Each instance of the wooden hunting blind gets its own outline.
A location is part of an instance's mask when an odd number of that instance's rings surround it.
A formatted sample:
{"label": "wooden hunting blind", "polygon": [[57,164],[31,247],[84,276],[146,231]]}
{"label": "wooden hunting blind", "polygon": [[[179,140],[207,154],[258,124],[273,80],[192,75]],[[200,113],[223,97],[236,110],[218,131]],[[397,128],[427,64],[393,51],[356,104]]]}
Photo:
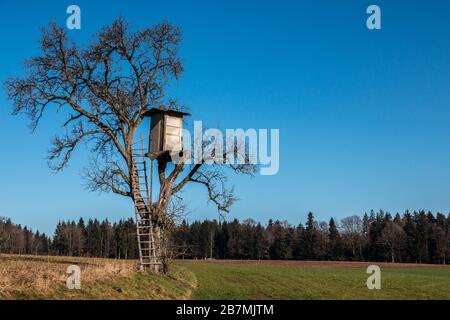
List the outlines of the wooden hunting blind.
{"label": "wooden hunting blind", "polygon": [[183,148],[182,135],[183,121],[183,117],[191,114],[180,111],[152,108],[143,115],[151,118],[150,128],[150,134],[148,156],[153,159],[159,158],[159,156],[182,152]]}

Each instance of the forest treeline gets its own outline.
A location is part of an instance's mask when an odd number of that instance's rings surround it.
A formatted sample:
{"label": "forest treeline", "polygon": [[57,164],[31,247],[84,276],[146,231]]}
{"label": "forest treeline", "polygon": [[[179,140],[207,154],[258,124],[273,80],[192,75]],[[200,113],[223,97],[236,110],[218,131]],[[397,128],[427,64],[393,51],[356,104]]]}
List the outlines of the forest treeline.
{"label": "forest treeline", "polygon": [[0,218],[0,253],[26,254],[95,257],[126,259],[134,259],[138,257],[138,249],[136,237],[136,226],[133,219],[121,220],[116,223],[112,223],[106,219],[102,221],[95,219],[89,219],[86,224],[81,217],[78,222],[72,221],[60,221],[57,225],[54,233],[52,237],[38,232],[33,233],[31,229],[14,224],[10,219],[4,218]]}
{"label": "forest treeline", "polygon": [[[215,220],[195,221],[191,223],[183,221],[175,227],[172,233],[172,246],[174,257],[190,259],[254,259],[301,260],[381,261],[427,263],[448,263],[450,256],[450,215],[421,211],[392,215],[381,210],[377,212],[372,211],[362,217],[356,215],[337,220],[332,218],[328,222],[316,221],[313,214],[309,212],[306,224],[292,225],[285,221],[270,221],[265,225],[248,219],[241,222],[237,220],[219,222]],[[107,220],[101,221],[90,219],[86,224],[83,220],[58,223],[52,238],[16,224],[7,219],[0,219],[0,252],[7,253],[64,255],[134,259],[138,256],[135,224],[132,219],[112,223]]]}

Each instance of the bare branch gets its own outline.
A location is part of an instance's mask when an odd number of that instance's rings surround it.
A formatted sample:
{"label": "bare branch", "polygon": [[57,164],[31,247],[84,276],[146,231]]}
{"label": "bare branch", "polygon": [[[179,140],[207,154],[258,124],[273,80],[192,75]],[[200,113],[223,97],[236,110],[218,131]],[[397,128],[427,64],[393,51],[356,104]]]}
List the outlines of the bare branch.
{"label": "bare branch", "polygon": [[208,194],[210,202],[211,201],[216,205],[219,212],[223,212],[228,213],[231,205],[238,200],[234,195],[234,187],[228,189],[225,187],[226,177],[223,173],[218,170],[214,170],[216,171],[198,172],[192,179],[191,177],[190,181],[204,185],[206,187]]}
{"label": "bare branch", "polygon": [[[70,159],[72,153],[75,149],[78,144],[84,139],[91,136],[102,133],[102,130],[96,130],[84,131],[82,123],[80,123],[73,128],[70,134],[67,134],[61,137],[56,136],[52,142],[52,148],[50,149],[48,157],[49,165],[52,169],[56,171],[60,171],[66,167]],[[62,159],[59,163],[55,164],[52,162],[57,159]]]}

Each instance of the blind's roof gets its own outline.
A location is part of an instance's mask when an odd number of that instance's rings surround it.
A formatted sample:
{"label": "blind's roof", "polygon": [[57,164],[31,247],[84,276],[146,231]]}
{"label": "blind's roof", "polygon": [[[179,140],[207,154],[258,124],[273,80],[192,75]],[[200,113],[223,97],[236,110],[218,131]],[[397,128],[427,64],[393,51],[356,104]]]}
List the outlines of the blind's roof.
{"label": "blind's roof", "polygon": [[162,114],[167,114],[171,116],[179,116],[177,117],[189,116],[190,114],[185,112],[168,109],[153,108],[142,114],[146,117],[150,117],[154,115],[159,113]]}

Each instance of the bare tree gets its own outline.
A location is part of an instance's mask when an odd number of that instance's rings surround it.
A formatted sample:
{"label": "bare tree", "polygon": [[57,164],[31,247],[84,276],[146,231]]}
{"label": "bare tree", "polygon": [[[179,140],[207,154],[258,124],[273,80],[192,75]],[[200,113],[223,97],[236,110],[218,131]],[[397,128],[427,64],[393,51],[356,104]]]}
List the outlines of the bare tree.
{"label": "bare tree", "polygon": [[406,235],[402,227],[396,223],[392,221],[388,221],[383,229],[381,234],[380,243],[385,245],[389,251],[391,261],[393,264],[396,260],[395,259],[396,255],[400,261],[401,255],[401,251],[405,248],[405,243]]}
{"label": "bare tree", "polygon": [[[42,54],[25,61],[27,75],[22,78],[10,78],[5,83],[9,97],[14,103],[14,114],[25,113],[30,117],[32,130],[36,128],[45,110],[51,108],[64,114],[66,118],[62,125],[67,133],[54,138],[48,157],[50,167],[57,171],[63,170],[67,165],[75,149],[82,143],[87,143],[94,157],[84,173],[89,190],[111,192],[133,199],[135,204],[144,202],[138,182],[133,150],[137,132],[143,121],[145,113],[154,107],[176,110],[183,109],[176,101],[169,98],[166,91],[171,82],[178,79],[184,68],[178,56],[181,34],[179,29],[166,22],[153,27],[133,32],[124,20],[118,19],[100,31],[91,44],[80,50],[63,29],[54,23],[43,30],[41,42]],[[187,166],[183,163],[172,164],[167,159],[159,158],[157,162],[160,190],[156,202],[144,204],[145,209],[139,209],[140,215],[150,215],[155,234],[159,235],[155,244],[161,263],[166,264],[165,242],[171,218],[167,213],[173,195],[177,194],[190,182],[199,183],[205,187],[211,200],[221,212],[226,212],[236,199],[232,190],[225,187],[226,176],[219,166],[206,166],[202,163]],[[228,165],[237,173],[253,174],[256,169],[250,165]]]}
{"label": "bare tree", "polygon": [[362,220],[358,215],[354,215],[341,219],[341,228],[345,239],[350,242],[352,250],[352,254],[353,258],[356,258],[356,249],[360,257],[362,256],[362,245],[363,225]]}
{"label": "bare tree", "polygon": [[436,247],[437,255],[444,265],[447,263],[447,256],[449,251],[450,245],[449,233],[444,231],[441,227],[435,227],[434,233],[436,240]]}

